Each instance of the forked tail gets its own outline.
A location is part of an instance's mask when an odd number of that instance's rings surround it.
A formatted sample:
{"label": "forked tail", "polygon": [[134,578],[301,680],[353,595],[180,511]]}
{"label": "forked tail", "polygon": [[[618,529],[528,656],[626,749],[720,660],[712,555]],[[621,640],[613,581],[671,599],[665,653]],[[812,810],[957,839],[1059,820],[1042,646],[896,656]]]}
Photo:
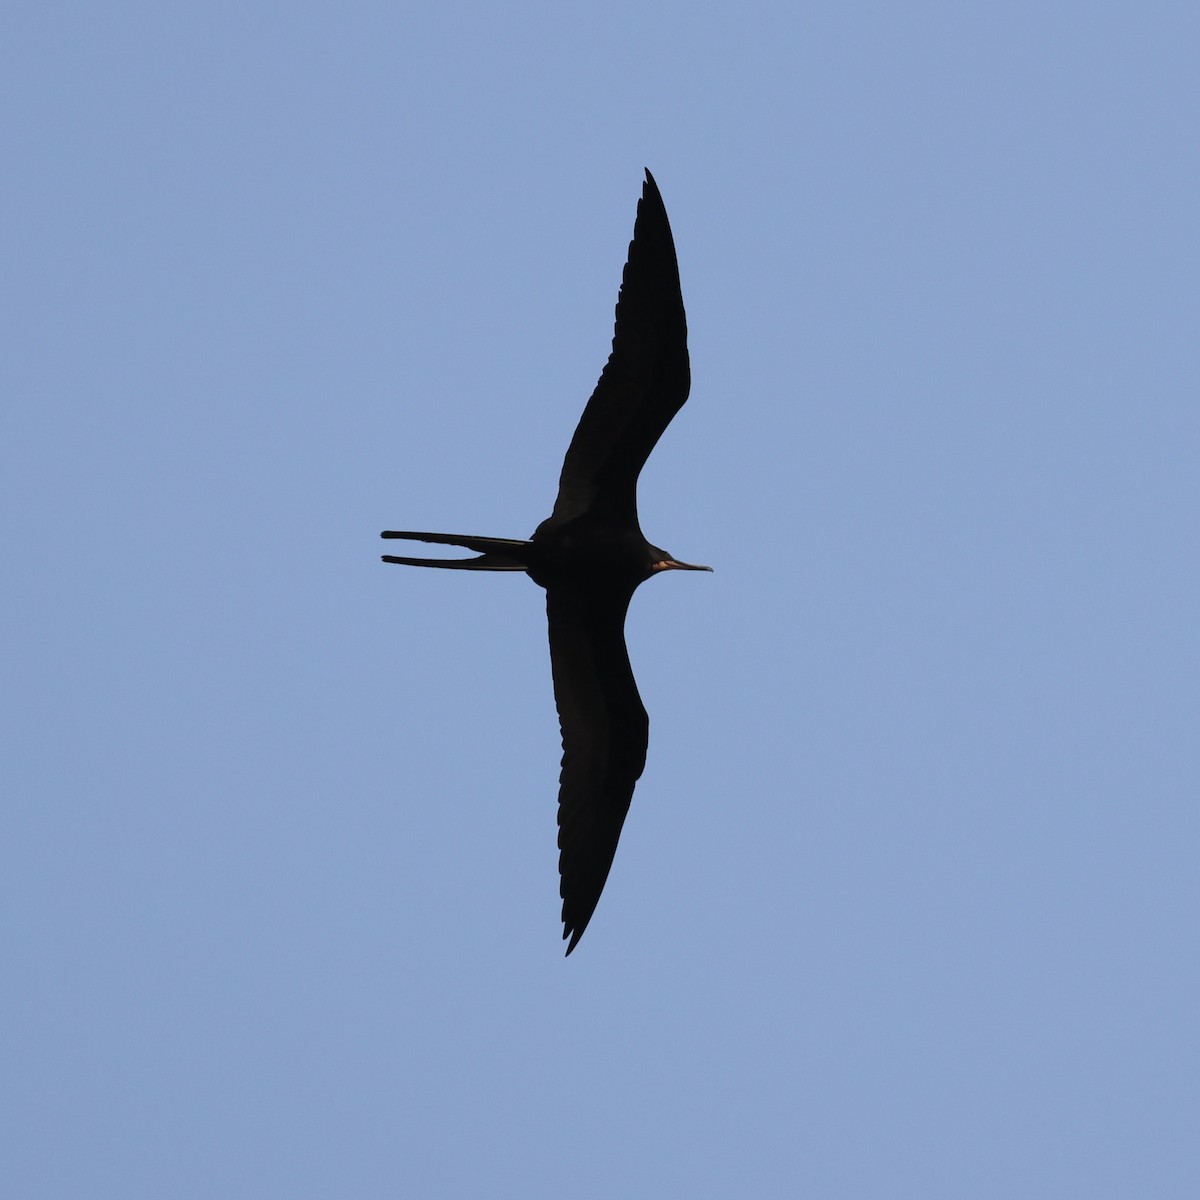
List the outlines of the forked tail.
{"label": "forked tail", "polygon": [[531,543],[523,540],[405,531],[383,531],[381,538],[412,540],[467,548],[479,552],[475,558],[437,559],[383,555],[381,561],[398,564],[451,569],[501,571],[525,571],[527,567],[526,549]]}

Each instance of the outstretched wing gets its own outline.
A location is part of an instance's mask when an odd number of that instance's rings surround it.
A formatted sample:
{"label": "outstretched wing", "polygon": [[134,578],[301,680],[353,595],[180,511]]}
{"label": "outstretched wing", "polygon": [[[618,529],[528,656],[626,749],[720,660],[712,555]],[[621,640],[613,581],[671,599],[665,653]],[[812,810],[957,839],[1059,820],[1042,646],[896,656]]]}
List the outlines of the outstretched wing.
{"label": "outstretched wing", "polygon": [[583,934],[606,882],[635,785],[645,766],[649,723],[629,664],[623,626],[632,590],[600,593],[567,587],[551,587],[546,594],[553,681],[563,740],[558,813],[563,933],[569,955]]}
{"label": "outstretched wing", "polygon": [[682,300],[675,249],[666,211],[655,181],[647,170],[617,304],[612,352],[582,416],[566,454],[554,510],[542,528],[554,527],[588,511],[636,526],[636,483],[643,465],[668,424],[684,404],[691,388],[685,311]]}

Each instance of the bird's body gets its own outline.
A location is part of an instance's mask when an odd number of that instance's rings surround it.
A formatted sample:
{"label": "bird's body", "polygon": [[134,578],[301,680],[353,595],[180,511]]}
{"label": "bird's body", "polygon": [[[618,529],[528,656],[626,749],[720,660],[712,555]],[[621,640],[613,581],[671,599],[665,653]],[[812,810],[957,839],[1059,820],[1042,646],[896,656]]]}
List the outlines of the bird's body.
{"label": "bird's body", "polygon": [[527,541],[389,530],[381,536],[459,546],[476,551],[478,557],[454,560],[383,556],[386,562],[470,570],[524,571],[546,591],[553,683],[564,745],[559,797],[560,887],[568,955],[582,936],[606,881],[636,782],[644,769],[649,723],[633,677],[624,640],[624,620],[634,589],[657,572],[670,569],[709,570],[678,561],[646,540],[637,521],[636,486],[640,470],[664,429],[688,397],[690,379],[685,320],[673,240],[658,188],[648,170],[618,301],[612,353],[567,450],[554,510]]}

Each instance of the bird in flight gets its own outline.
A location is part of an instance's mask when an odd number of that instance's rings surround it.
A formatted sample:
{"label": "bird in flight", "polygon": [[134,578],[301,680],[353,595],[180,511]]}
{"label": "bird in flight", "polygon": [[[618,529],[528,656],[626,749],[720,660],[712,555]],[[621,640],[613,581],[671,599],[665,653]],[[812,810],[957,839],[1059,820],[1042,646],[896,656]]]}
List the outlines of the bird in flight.
{"label": "bird in flight", "polygon": [[623,625],[633,592],[642,582],[665,570],[712,570],[680,561],[647,541],[639,525],[635,492],[640,471],[664,430],[689,397],[690,377],[685,314],[672,235],[659,189],[647,169],[616,308],[612,351],[567,450],[553,511],[527,540],[388,530],[381,537],[455,546],[475,551],[475,557],[444,560],[383,555],[384,562],[415,566],[486,571],[522,571],[546,591],[552,677],[563,742],[558,811],[563,936],[569,955],[583,935],[606,883],[636,782],[645,768],[649,722],[630,667]]}

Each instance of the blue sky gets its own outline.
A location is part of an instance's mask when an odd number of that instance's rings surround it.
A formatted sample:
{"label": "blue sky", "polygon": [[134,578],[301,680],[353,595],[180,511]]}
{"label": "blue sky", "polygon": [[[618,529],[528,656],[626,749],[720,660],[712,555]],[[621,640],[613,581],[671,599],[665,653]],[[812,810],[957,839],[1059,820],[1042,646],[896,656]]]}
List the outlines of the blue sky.
{"label": "blue sky", "polygon": [[[3,20],[4,494],[3,1122],[6,1192],[24,1197],[714,1197],[1194,1197],[1200,1177],[1197,742],[1200,678],[1197,62],[1200,16],[1186,4],[388,5],[251,3],[10,5]],[[715,575],[671,574],[640,589],[629,618],[629,648],[651,719],[651,753],[603,901],[570,961],[559,938],[554,812],[559,751],[539,591],[522,578],[410,571],[378,564],[382,527],[526,536],[549,511],[565,445],[608,352],[613,308],[644,166],[655,171],[675,230],[691,336],[694,391],[642,477],[641,512],[648,537]]]}

